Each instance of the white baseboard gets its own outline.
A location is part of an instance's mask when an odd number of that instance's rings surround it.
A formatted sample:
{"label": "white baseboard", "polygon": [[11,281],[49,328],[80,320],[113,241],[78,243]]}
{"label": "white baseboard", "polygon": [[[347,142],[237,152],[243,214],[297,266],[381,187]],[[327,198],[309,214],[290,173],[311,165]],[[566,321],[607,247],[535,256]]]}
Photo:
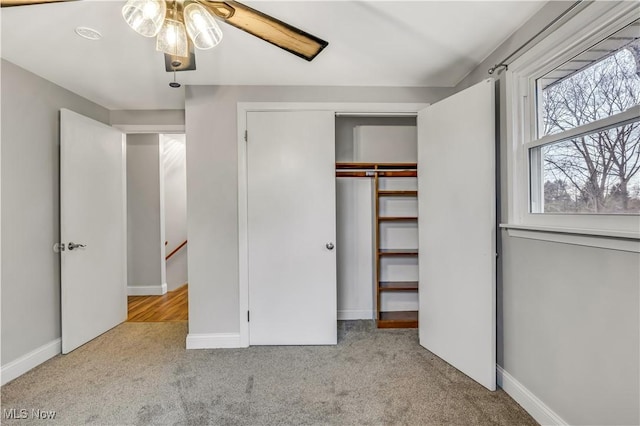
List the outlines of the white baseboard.
{"label": "white baseboard", "polygon": [[1,386],[16,378],[53,357],[61,353],[61,339],[59,338],[44,345],[5,365],[0,368]]}
{"label": "white baseboard", "polygon": [[227,348],[238,348],[242,347],[240,341],[240,333],[222,333],[202,334],[188,333],[186,341],[186,349],[204,349]]}
{"label": "white baseboard", "polygon": [[564,420],[512,376],[497,364],[497,384],[532,416],[536,421],[542,425],[569,425]]}
{"label": "white baseboard", "polygon": [[371,310],[337,310],[337,320],[370,320],[374,319],[374,312]]}
{"label": "white baseboard", "polygon": [[127,287],[127,295],[132,296],[162,295],[167,294],[167,283],[163,283],[162,285],[152,286],[139,286],[131,285]]}

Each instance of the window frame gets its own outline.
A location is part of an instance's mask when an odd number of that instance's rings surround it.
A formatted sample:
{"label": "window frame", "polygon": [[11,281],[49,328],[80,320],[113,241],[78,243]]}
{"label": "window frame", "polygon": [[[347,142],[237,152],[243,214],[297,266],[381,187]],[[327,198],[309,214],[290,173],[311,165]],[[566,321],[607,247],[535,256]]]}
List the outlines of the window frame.
{"label": "window frame", "polygon": [[538,122],[537,105],[537,79],[634,21],[640,18],[640,13],[635,2],[592,2],[570,20],[514,61],[505,73],[506,98],[507,180],[508,207],[507,212],[508,224],[502,227],[561,233],[581,233],[594,236],[640,240],[640,214],[556,213],[531,213],[531,193],[535,184],[531,179],[531,160],[529,156],[531,148],[565,140],[572,135],[584,134],[617,123],[628,122],[638,118],[640,108],[636,108],[559,133],[537,137]]}

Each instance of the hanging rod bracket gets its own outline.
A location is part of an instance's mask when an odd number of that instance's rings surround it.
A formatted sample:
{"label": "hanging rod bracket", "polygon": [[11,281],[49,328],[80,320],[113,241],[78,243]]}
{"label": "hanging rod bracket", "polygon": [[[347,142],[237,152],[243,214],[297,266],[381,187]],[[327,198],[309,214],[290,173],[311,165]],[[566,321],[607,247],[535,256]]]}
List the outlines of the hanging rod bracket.
{"label": "hanging rod bracket", "polygon": [[508,64],[504,63],[498,63],[500,64],[496,64],[488,70],[488,74],[492,75],[497,71],[499,75],[500,73],[500,72],[508,70]]}

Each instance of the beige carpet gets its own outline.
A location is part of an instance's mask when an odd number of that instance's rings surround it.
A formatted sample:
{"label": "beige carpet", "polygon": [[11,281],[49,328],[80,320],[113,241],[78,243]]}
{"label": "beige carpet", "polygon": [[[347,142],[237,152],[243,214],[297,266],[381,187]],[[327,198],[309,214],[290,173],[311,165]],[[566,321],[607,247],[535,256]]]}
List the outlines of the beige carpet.
{"label": "beige carpet", "polygon": [[[341,322],[339,345],[331,347],[252,347],[248,349],[184,350],[187,323],[125,323],[69,354],[56,357],[1,388],[3,424],[98,424],[103,425],[140,424],[213,425],[312,425],[321,424],[344,425],[535,425],[535,421],[502,391],[488,391],[418,345],[416,330],[376,330],[370,322]],[[6,420],[6,410],[27,410],[29,418],[33,409],[56,412],[55,422],[32,419]]]}

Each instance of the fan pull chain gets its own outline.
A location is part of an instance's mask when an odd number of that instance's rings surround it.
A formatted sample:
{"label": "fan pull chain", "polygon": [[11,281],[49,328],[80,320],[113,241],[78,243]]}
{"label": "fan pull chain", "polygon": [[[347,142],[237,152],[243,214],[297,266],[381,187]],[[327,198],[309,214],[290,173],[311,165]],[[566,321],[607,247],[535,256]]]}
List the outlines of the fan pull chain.
{"label": "fan pull chain", "polygon": [[173,88],[177,88],[181,87],[181,84],[176,81],[176,71],[174,67],[173,74],[174,78],[172,82],[169,83],[169,86]]}
{"label": "fan pull chain", "polygon": [[[174,61],[172,62],[173,70],[173,82],[169,82],[169,86],[173,88],[177,88],[181,87],[181,84],[176,81],[176,68],[181,65],[179,61]],[[177,1],[174,1],[173,6],[173,18],[177,20],[178,19],[177,8]],[[177,40],[174,46],[174,55],[177,56]]]}

